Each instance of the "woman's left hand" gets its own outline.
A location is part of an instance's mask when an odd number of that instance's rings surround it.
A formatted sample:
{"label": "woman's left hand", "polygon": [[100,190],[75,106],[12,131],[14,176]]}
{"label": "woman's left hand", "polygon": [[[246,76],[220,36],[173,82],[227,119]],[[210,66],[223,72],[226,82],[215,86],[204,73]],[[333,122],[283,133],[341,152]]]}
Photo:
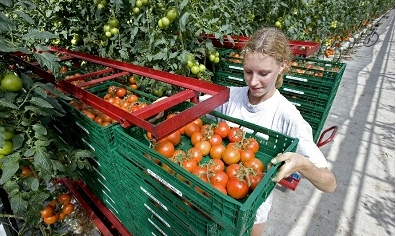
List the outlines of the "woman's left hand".
{"label": "woman's left hand", "polygon": [[307,158],[306,158],[299,154],[290,152],[285,152],[287,153],[281,153],[271,160],[271,164],[275,164],[283,162],[285,163],[280,167],[280,169],[278,173],[272,180],[274,182],[278,182],[282,179],[289,176],[293,173],[298,171],[304,168],[307,164]]}

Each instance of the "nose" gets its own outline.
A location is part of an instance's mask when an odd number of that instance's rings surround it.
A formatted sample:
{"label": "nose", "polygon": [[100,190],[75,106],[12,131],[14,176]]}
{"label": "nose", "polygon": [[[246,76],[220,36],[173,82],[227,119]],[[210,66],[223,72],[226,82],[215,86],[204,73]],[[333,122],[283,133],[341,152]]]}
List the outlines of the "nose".
{"label": "nose", "polygon": [[257,74],[255,73],[251,73],[246,80],[248,81],[246,82],[250,85],[249,86],[253,87],[257,85],[259,80],[257,79],[259,78]]}

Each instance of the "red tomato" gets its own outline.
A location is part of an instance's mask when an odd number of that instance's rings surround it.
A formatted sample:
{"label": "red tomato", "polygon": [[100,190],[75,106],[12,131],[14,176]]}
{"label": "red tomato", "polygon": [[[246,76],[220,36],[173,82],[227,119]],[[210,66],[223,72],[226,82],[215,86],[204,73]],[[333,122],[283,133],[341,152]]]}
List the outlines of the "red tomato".
{"label": "red tomato", "polygon": [[224,162],[220,159],[210,159],[208,163],[206,164],[208,165],[207,167],[210,172],[211,173],[215,173],[219,171],[224,171],[225,167],[225,166]]}
{"label": "red tomato", "polygon": [[223,151],[222,156],[222,160],[223,160],[225,164],[229,165],[238,163],[240,160],[240,154],[239,150],[232,148],[225,148],[227,149]]}
{"label": "red tomato", "polygon": [[40,211],[41,217],[44,218],[52,216],[54,213],[54,208],[52,206],[48,205],[46,206],[45,206],[43,210]]}
{"label": "red tomato", "polygon": [[199,164],[203,158],[203,157],[202,153],[200,149],[195,147],[190,148],[187,152],[187,158],[191,159],[195,159]]}
{"label": "red tomato", "polygon": [[155,145],[155,150],[164,156],[168,158],[172,157],[173,153],[174,155],[175,148],[174,150],[174,145],[169,141],[168,140],[164,140],[164,141],[157,143],[156,147]]}
{"label": "red tomato", "polygon": [[181,166],[186,170],[191,173],[198,165],[197,161],[194,159],[186,159],[181,162]]}
{"label": "red tomato", "polygon": [[200,130],[203,125],[203,123],[201,119],[199,118],[198,118],[195,120],[191,122],[194,123],[198,125],[198,126]]}
{"label": "red tomato", "polygon": [[214,133],[220,135],[222,138],[226,138],[228,135],[228,133],[230,129],[229,125],[224,121],[220,121],[217,125],[215,129],[214,128]]}
{"label": "red tomato", "polygon": [[212,146],[218,144],[222,144],[222,138],[221,136],[217,134],[213,134],[212,136],[211,134],[209,141]]}
{"label": "red tomato", "polygon": [[180,149],[176,150],[175,149],[174,153],[171,158],[173,160],[180,161],[184,159],[186,159],[187,154],[186,153],[186,152]]}
{"label": "red tomato", "polygon": [[181,137],[181,135],[179,131],[178,130],[174,132],[164,138],[164,139],[169,141],[175,146],[180,143]]}
{"label": "red tomato", "polygon": [[262,179],[263,179],[264,175],[264,174],[260,172],[255,175],[251,174],[249,175],[250,183],[250,187],[249,187],[252,192],[257,186]]}
{"label": "red tomato", "polygon": [[230,142],[238,142],[242,140],[244,135],[244,134],[241,128],[237,127],[234,127],[230,129],[228,133],[228,138]]}
{"label": "red tomato", "polygon": [[239,173],[239,171],[241,168],[240,164],[232,164],[228,166],[227,165],[226,172],[229,177],[230,178],[234,177],[238,177]]}
{"label": "red tomato", "polygon": [[62,209],[62,212],[60,212],[64,214],[67,215],[71,214],[74,210],[74,205],[71,203],[64,205]]}
{"label": "red tomato", "polygon": [[225,187],[219,184],[215,184],[213,185],[212,186],[212,187],[218,190],[224,194],[227,195],[227,191]]}
{"label": "red tomato", "polygon": [[224,187],[226,187],[227,183],[229,179],[229,178],[226,172],[222,171],[218,171],[220,172],[217,172],[210,177],[210,182],[212,185],[219,184],[223,186]]}
{"label": "red tomato", "polygon": [[197,165],[192,171],[191,173],[196,176],[200,178],[203,177],[207,179],[207,168],[205,166]]}
{"label": "red tomato", "polygon": [[138,96],[134,94],[131,94],[127,96],[126,101],[129,103],[133,103],[138,102]]}
{"label": "red tomato", "polygon": [[166,164],[165,163],[161,163],[161,167],[166,171],[173,175],[175,174],[173,173],[175,173],[173,169]]}
{"label": "red tomato", "polygon": [[245,162],[244,165],[249,168],[250,167],[251,167],[255,170],[259,172],[263,172],[265,171],[265,167],[263,162],[259,159],[258,158],[254,158],[250,160]]}
{"label": "red tomato", "polygon": [[235,178],[230,178],[227,184],[226,188],[228,195],[234,198],[235,199],[241,199],[247,196],[249,189],[248,185],[247,185],[246,181],[242,180],[241,182],[239,179]]}
{"label": "red tomato", "polygon": [[225,151],[226,147],[222,144],[216,144],[212,146],[210,150],[210,157],[214,159],[221,159],[222,157],[222,153]]}
{"label": "red tomato", "polygon": [[250,150],[254,153],[257,153],[259,149],[259,144],[257,140],[253,138],[248,138],[244,143],[244,149]]}
{"label": "red tomato", "polygon": [[200,130],[200,131],[203,135],[205,137],[209,137],[214,134],[214,132],[212,126],[210,124],[206,124],[202,126]]}
{"label": "red tomato", "polygon": [[199,131],[195,131],[191,136],[190,139],[191,143],[193,146],[198,142],[204,140],[204,138],[203,134]]}
{"label": "red tomato", "polygon": [[188,124],[184,127],[184,133],[186,136],[191,137],[194,132],[199,131],[200,131],[200,127],[195,123],[192,122]]}
{"label": "red tomato", "polygon": [[57,199],[58,203],[59,203],[65,206],[66,205],[70,203],[71,201],[71,195],[64,193],[66,194],[61,194]]}
{"label": "red tomato", "polygon": [[116,89],[116,94],[119,98],[123,98],[126,94],[126,89],[122,87],[120,87]]}
{"label": "red tomato", "polygon": [[255,153],[254,155],[253,151],[249,150],[240,150],[240,161],[244,163],[247,161],[248,161],[255,158]]}
{"label": "red tomato", "polygon": [[200,149],[201,152],[203,156],[209,155],[211,147],[210,142],[205,140],[202,140],[198,142],[193,146],[195,147],[199,149]]}

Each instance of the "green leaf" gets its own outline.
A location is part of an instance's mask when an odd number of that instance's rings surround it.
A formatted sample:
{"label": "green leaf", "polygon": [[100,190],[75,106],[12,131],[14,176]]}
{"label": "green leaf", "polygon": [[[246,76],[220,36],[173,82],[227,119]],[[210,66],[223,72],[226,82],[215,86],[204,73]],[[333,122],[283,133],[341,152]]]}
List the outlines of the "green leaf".
{"label": "green leaf", "polygon": [[45,111],[45,110],[38,108],[40,107],[30,106],[25,106],[25,110],[26,112],[31,111],[38,114],[42,116],[49,116],[52,114],[48,111]]}
{"label": "green leaf", "polygon": [[187,6],[187,5],[189,2],[189,0],[183,0],[180,4],[179,2],[178,8],[179,12],[182,12],[185,6]]}
{"label": "green leaf", "polygon": [[42,39],[51,39],[58,38],[58,36],[54,34],[47,31],[42,31],[35,29],[30,29],[29,32],[23,35],[22,34],[22,39],[25,40]]}
{"label": "green leaf", "polygon": [[30,101],[31,103],[40,107],[49,108],[53,108],[53,106],[45,100],[41,98],[37,97],[32,97]]}
{"label": "green leaf", "polygon": [[14,5],[17,6],[19,5],[30,10],[36,9],[36,5],[30,1],[19,1]]}
{"label": "green leaf", "polygon": [[93,156],[92,152],[88,150],[75,150],[74,157],[78,158],[79,159],[92,158]]}
{"label": "green leaf", "polygon": [[51,160],[48,153],[45,148],[37,147],[34,155],[34,159],[33,163],[36,168],[42,168],[46,170],[52,170],[52,165]]}
{"label": "green leaf", "polygon": [[11,207],[15,215],[21,215],[24,210],[26,210],[28,205],[27,202],[27,200],[24,200],[23,195],[22,193],[18,192],[18,193],[10,197],[10,201]]}
{"label": "green leaf", "polygon": [[32,127],[35,132],[42,135],[47,135],[47,129],[41,124],[37,123],[32,126]]}
{"label": "green leaf", "polygon": [[33,177],[27,177],[29,178],[25,178],[23,182],[24,182],[24,183],[27,187],[28,188],[34,191],[37,191],[39,187],[40,184],[38,179]]}
{"label": "green leaf", "polygon": [[27,149],[24,154],[24,156],[29,157],[34,155],[35,151],[35,149],[31,148],[29,149]]}
{"label": "green leaf", "polygon": [[4,157],[0,159],[2,164],[2,171],[3,169],[2,175],[0,179],[0,185],[4,184],[7,181],[12,177],[16,174],[15,173],[19,170],[19,162],[20,158],[19,155],[7,155],[9,156],[4,156]]}
{"label": "green leaf", "polygon": [[19,186],[17,182],[17,181],[11,179],[7,181],[6,181],[3,186],[2,186],[5,191],[10,194],[10,193],[16,191],[14,190],[19,191]]}
{"label": "green leaf", "polygon": [[[59,60],[60,59],[53,54],[46,52],[42,52],[44,53],[34,53],[33,55],[42,67],[47,67],[50,71],[54,72],[55,76],[60,72],[60,66],[58,62]],[[40,50],[38,49],[40,48],[36,47],[37,50]]]}
{"label": "green leaf", "polygon": [[12,6],[12,0],[1,0],[0,3],[5,6],[10,7]]}
{"label": "green leaf", "polygon": [[34,18],[33,20],[30,16],[23,12],[19,11],[15,11],[15,15],[16,14],[27,22],[32,25],[35,24]]}
{"label": "green leaf", "polygon": [[181,32],[187,31],[186,30],[186,26],[188,22],[190,14],[189,12],[185,12],[181,17],[179,21],[179,24]]}
{"label": "green leaf", "polygon": [[66,171],[65,167],[66,166],[59,161],[57,160],[52,160],[53,169],[56,170],[60,170],[58,171],[64,172]]}
{"label": "green leaf", "polygon": [[18,105],[17,107],[14,103],[4,100],[6,99],[1,98],[0,101],[0,106],[6,107],[14,109],[18,109]]}
{"label": "green leaf", "polygon": [[43,140],[38,140],[34,142],[35,145],[39,147],[46,147],[50,145],[51,144],[51,140],[46,140],[44,136],[43,138],[40,138]]}

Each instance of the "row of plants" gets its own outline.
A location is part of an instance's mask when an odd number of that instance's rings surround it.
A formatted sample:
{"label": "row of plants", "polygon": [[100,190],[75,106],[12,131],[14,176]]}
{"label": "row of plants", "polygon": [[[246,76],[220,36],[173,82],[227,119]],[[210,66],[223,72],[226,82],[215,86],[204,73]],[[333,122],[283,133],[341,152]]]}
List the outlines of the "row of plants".
{"label": "row of plants", "polygon": [[[40,215],[44,202],[49,202],[61,193],[50,188],[55,180],[65,176],[74,177],[77,168],[90,168],[86,159],[92,154],[85,150],[70,148],[49,125],[53,121],[59,119],[65,114],[56,97],[67,98],[52,85],[46,83],[39,78],[33,79],[25,72],[23,67],[10,59],[9,54],[19,51],[29,54],[29,59],[37,61],[44,67],[53,72],[57,79],[62,79],[61,67],[56,56],[48,53],[36,53],[40,51],[45,51],[52,45],[128,62],[195,78],[210,80],[212,75],[211,65],[221,60],[216,49],[206,35],[213,35],[222,42],[224,36],[231,40],[231,35],[249,36],[257,29],[263,26],[273,26],[282,29],[291,39],[311,41],[322,41],[334,36],[347,37],[357,31],[394,6],[394,2],[387,1],[350,0],[346,1],[302,0],[263,1],[255,0],[210,0],[86,0],[82,1],[64,0],[28,0],[24,1],[0,0],[0,157],[1,171],[0,184],[8,193],[15,216],[24,223],[21,233],[36,230],[43,232],[50,230]],[[164,86],[142,78],[134,78],[134,83],[156,90]],[[164,94],[167,89],[162,90],[157,96]]]}

